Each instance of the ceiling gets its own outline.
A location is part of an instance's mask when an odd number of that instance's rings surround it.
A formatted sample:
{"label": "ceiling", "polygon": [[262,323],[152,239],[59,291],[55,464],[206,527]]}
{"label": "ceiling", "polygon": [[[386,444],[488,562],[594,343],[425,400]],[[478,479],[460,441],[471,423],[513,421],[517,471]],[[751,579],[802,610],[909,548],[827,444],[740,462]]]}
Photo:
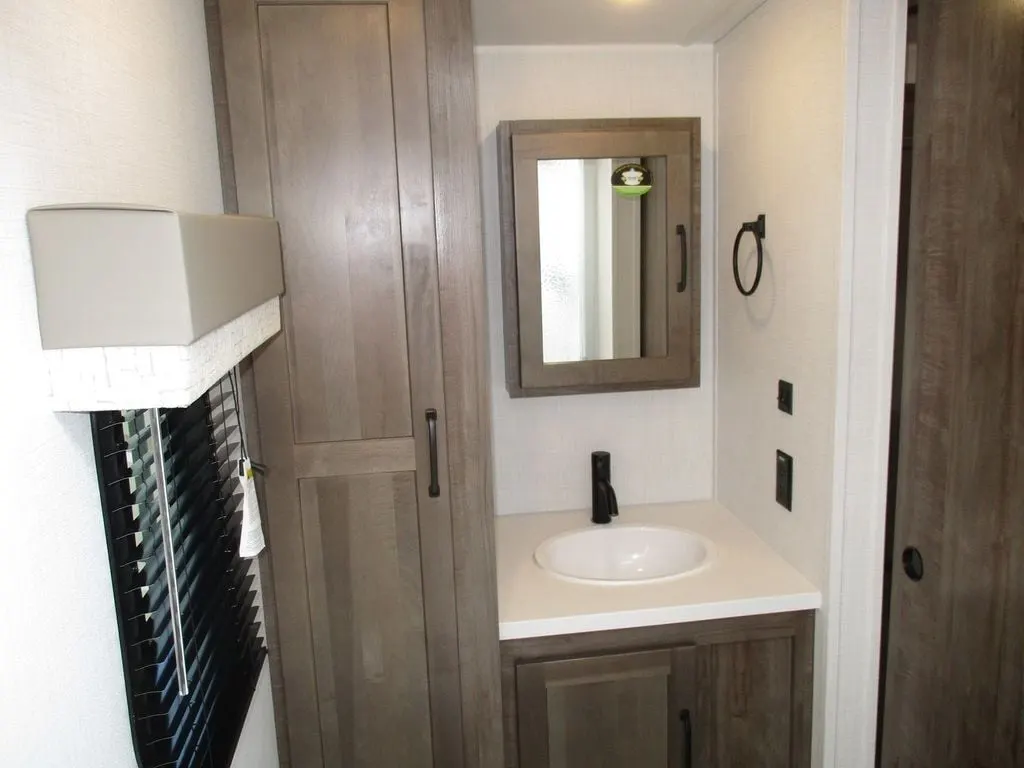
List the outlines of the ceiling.
{"label": "ceiling", "polygon": [[475,43],[481,45],[682,44],[714,43],[765,0],[473,0]]}

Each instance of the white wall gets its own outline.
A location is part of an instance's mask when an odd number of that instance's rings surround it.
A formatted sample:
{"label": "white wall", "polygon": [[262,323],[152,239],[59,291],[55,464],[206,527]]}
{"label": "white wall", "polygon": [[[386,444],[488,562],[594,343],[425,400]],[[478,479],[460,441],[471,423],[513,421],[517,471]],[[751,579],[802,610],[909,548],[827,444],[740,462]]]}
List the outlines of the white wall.
{"label": "white wall", "polygon": [[271,686],[270,665],[268,661],[264,666],[253,697],[247,719],[243,727],[232,763],[233,768],[275,768],[279,765],[277,749],[277,743]]}
{"label": "white wall", "polygon": [[[717,45],[719,173],[717,478],[717,497],[819,587],[825,584],[827,532],[832,503],[833,430],[836,382],[838,272],[841,222],[843,127],[845,96],[842,0],[770,0]],[[761,286],[751,299],[742,298],[732,278],[732,245],[740,224],[761,214],[767,214],[766,259]],[[795,458],[793,512],[775,504],[775,449],[782,449]],[[780,377],[794,383],[794,416],[778,412],[775,398]],[[740,253],[742,266],[753,251],[753,238],[748,234]],[[751,264],[745,279],[749,286],[754,271]]]}
{"label": "white wall", "polygon": [[902,141],[904,78],[907,66],[907,0],[848,0],[846,7],[846,118],[843,249],[840,274],[834,500],[826,607],[820,626],[825,637],[823,752],[822,765],[849,768],[871,765],[874,758],[880,652],[893,351]]}
{"label": "white wall", "polygon": [[[718,136],[718,395],[716,407],[716,494],[718,499],[828,595],[829,532],[833,511],[834,448],[838,347],[838,286],[842,232],[845,111],[847,100],[845,53],[844,0],[769,0],[716,45]],[[732,279],[732,245],[740,224],[761,214],[767,214],[766,258],[762,285],[751,299],[742,298]],[[815,762],[821,764],[824,723],[827,605],[816,635]],[[787,511],[775,503],[775,449],[782,449],[794,458],[793,511]],[[775,398],[780,377],[794,383],[794,416],[778,412]],[[748,234],[740,254],[749,286],[754,267],[745,260],[754,247]]]}
{"label": "white wall", "polygon": [[[649,46],[478,47],[476,52],[479,122],[482,150],[484,226],[488,289],[496,514],[584,508],[590,506],[590,452],[606,449],[612,453],[613,481],[621,504],[711,498],[713,475],[714,352],[713,348],[714,286],[713,272],[715,153],[713,54],[711,47]],[[702,173],[702,385],[700,389],[537,398],[511,400],[505,388],[503,348],[495,129],[500,120],[617,117],[671,117],[702,117],[703,162]]]}
{"label": "white wall", "polygon": [[[131,744],[114,611],[88,418],[82,415],[54,415],[45,408],[43,370],[24,217],[26,209],[36,204],[81,201],[143,202],[208,213],[222,210],[202,0],[50,0],[44,4],[0,0],[0,297],[0,343],[4,352],[0,417],[0,631],[0,764],[12,768],[127,768],[136,764]],[[263,680],[235,763],[249,768],[277,766],[269,685]]]}

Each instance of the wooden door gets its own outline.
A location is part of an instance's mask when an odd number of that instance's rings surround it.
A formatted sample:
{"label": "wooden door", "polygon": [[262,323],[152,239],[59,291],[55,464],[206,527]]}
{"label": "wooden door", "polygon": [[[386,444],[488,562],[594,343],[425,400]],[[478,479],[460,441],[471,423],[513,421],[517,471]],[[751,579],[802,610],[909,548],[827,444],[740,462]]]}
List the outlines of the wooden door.
{"label": "wooden door", "polygon": [[[721,768],[804,768],[809,765],[809,751],[794,720],[797,696],[794,686],[810,684],[803,671],[794,676],[796,653],[793,637],[717,643],[699,648],[697,681],[698,699],[696,726],[698,750],[694,765]],[[801,725],[799,730],[802,735],[810,736]]]}
{"label": "wooden door", "polygon": [[691,647],[521,664],[516,673],[519,750],[520,768],[689,768],[683,752],[693,749],[692,726],[694,651]]}
{"label": "wooden door", "polygon": [[881,766],[1001,768],[1024,765],[1024,431],[1024,83],[1024,6],[1017,0],[923,0],[919,4],[917,73],[902,412],[893,549],[895,571],[892,582],[881,757]]}
{"label": "wooden door", "polygon": [[[275,704],[285,712],[282,763],[296,768],[495,765],[500,759],[496,623],[486,487],[487,433],[477,383],[483,369],[479,334],[482,280],[477,251],[466,248],[476,228],[475,146],[465,142],[473,123],[472,99],[465,99],[468,6],[458,0],[426,0],[436,17],[427,31],[422,0],[293,3],[270,0],[220,0],[233,169],[239,211],[277,216],[281,226],[286,285],[282,306],[284,332],[253,357],[262,458],[268,467],[265,497],[283,686]],[[428,85],[428,40],[445,63]],[[453,117],[469,109],[469,121]]]}
{"label": "wooden door", "polygon": [[[552,765],[593,765],[623,768],[651,765],[688,767],[684,755],[690,755],[692,768],[811,768],[811,702],[813,678],[814,614],[802,612],[504,641],[502,646],[507,768],[546,768]],[[686,748],[684,711],[689,715],[690,749]]]}

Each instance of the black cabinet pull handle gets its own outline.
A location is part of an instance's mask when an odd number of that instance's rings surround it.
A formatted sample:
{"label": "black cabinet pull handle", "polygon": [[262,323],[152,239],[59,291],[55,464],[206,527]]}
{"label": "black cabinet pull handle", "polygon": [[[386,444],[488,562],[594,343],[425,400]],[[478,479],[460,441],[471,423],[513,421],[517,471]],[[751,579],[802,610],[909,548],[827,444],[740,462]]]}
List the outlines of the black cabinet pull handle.
{"label": "black cabinet pull handle", "polygon": [[438,475],[437,421],[438,417],[436,409],[426,409],[426,418],[428,430],[429,461],[430,466],[429,471],[430,476],[428,492],[429,497],[436,498],[440,496],[440,489]]}
{"label": "black cabinet pull handle", "polygon": [[677,285],[677,292],[681,293],[686,291],[688,280],[688,251],[687,234],[685,225],[679,224],[676,228],[676,234],[680,237],[681,259],[681,266],[680,279]]}
{"label": "black cabinet pull handle", "polygon": [[682,768],[692,768],[692,727],[691,714],[689,709],[683,709],[680,713],[680,718],[682,723],[683,735]]}

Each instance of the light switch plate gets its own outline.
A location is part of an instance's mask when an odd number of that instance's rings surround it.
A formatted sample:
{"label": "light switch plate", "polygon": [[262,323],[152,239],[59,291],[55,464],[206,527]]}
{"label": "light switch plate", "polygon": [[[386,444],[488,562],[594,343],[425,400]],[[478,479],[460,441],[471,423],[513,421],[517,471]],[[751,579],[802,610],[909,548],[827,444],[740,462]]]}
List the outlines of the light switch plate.
{"label": "light switch plate", "polygon": [[777,397],[778,405],[778,409],[783,412],[792,415],[793,413],[793,383],[780,379],[778,382],[778,392]]}
{"label": "light switch plate", "polygon": [[776,501],[787,510],[792,511],[793,485],[793,458],[781,450],[777,450],[776,473]]}

